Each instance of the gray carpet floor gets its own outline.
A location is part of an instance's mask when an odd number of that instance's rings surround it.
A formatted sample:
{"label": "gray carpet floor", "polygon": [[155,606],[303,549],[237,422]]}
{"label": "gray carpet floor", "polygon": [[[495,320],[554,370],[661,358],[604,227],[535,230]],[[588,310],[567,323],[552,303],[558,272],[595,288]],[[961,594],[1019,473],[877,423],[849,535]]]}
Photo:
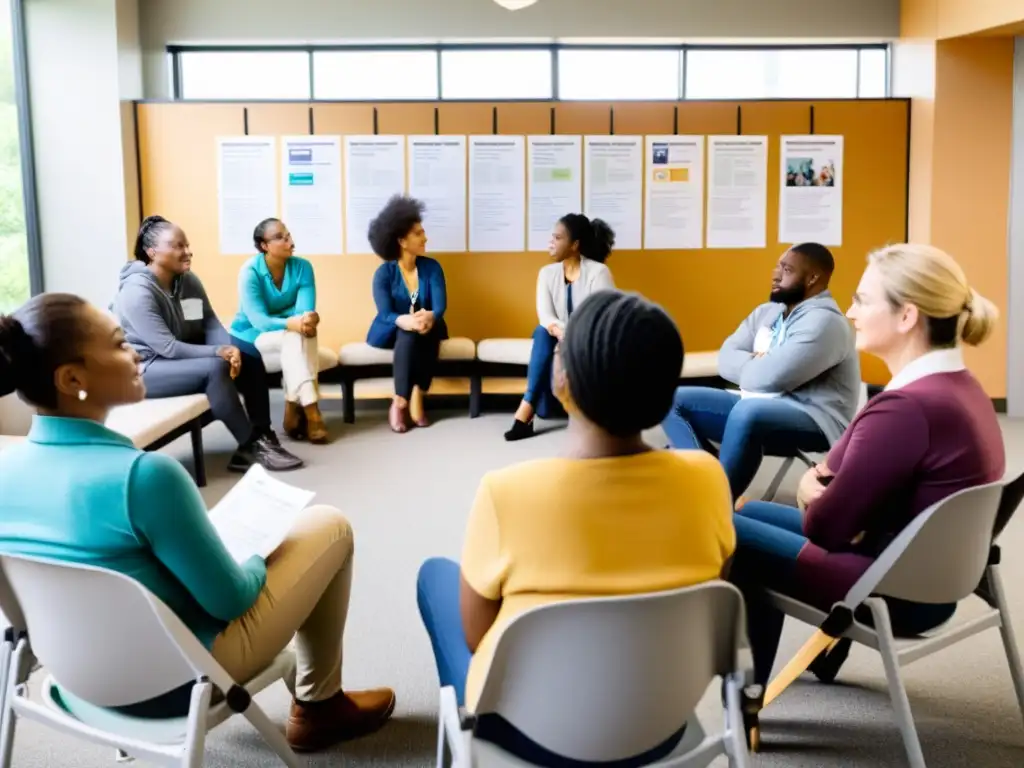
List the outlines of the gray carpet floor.
{"label": "gray carpet floor", "polygon": [[[428,556],[458,557],[465,518],[480,476],[486,471],[530,458],[558,455],[566,435],[556,424],[546,435],[511,445],[501,440],[511,415],[490,413],[471,421],[463,412],[443,414],[432,428],[398,436],[388,430],[384,411],[360,412],[355,425],[343,425],[338,402],[326,413],[335,442],[325,447],[298,445],[293,450],[308,461],[308,466],[284,478],[318,493],[315,502],[333,504],[346,512],[355,529],[357,553],[353,599],[345,641],[344,683],[347,689],[388,684],[397,690],[398,704],[393,722],[376,735],[303,760],[310,766],[386,767],[427,766],[433,763],[436,736],[437,678],[428,640],[420,624],[414,590],[417,567]],[[904,675],[928,765],[934,768],[1020,768],[1024,763],[1024,723],[1017,707],[998,633],[993,631],[905,668]],[[907,765],[887,694],[880,659],[865,649],[855,648],[836,686],[800,680],[763,715],[763,751],[752,760],[755,766],[886,768]],[[17,768],[110,766],[113,753],[23,722],[18,729],[14,759]],[[258,766],[279,764],[245,721],[237,717],[212,733],[207,743],[207,766]],[[1024,563],[1015,554],[1024,551],[1024,515],[1019,515],[1003,536],[1004,574],[1018,634],[1024,637]],[[203,495],[211,506],[229,489],[235,478],[225,470],[232,442],[219,424],[205,430],[210,482]],[[1024,471],[1024,421],[1004,421],[1010,470]],[[258,700],[274,720],[283,723],[290,699],[281,684],[262,693]],[[788,658],[809,635],[808,627],[789,623],[779,658]],[[698,709],[709,727],[720,721],[714,686]],[[768,459],[751,491],[765,488],[779,465]],[[188,441],[180,441],[166,450],[190,464]],[[791,499],[799,472],[793,469],[779,497]],[[652,444],[664,444],[657,430],[650,437]]]}

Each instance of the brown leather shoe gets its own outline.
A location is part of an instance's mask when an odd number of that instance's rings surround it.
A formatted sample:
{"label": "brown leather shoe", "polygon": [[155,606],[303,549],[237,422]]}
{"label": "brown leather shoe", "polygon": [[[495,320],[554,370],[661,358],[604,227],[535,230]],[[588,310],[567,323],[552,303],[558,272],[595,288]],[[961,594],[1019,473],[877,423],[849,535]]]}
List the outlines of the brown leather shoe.
{"label": "brown leather shoe", "polygon": [[291,748],[297,752],[308,752],[322,750],[339,742],[360,738],[376,731],[387,722],[394,710],[396,699],[394,690],[382,688],[348,694],[341,692],[329,699],[318,702],[293,702],[286,728],[286,738]]}
{"label": "brown leather shoe", "polygon": [[284,411],[283,428],[284,432],[293,440],[305,440],[307,433],[306,414],[303,409],[298,403],[292,402],[286,402]]}
{"label": "brown leather shoe", "polygon": [[308,438],[311,443],[318,444],[324,444],[328,442],[329,435],[321,413],[317,403],[304,407],[304,416],[306,421]]}

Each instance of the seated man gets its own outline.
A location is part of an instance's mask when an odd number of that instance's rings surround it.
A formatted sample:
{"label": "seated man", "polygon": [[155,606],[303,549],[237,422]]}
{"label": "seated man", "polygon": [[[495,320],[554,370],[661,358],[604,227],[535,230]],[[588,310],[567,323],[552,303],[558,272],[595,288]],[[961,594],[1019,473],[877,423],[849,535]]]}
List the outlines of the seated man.
{"label": "seated man", "polygon": [[835,259],[827,248],[814,242],[794,246],[781,256],[774,271],[770,301],[756,308],[724,343],[719,354],[719,376],[739,386],[739,392],[700,387],[679,387],[663,427],[673,447],[714,450],[712,443],[719,443],[718,455],[729,479],[734,499],[740,497],[753,479],[764,455],[794,456],[795,451],[824,452],[841,436],[855,414],[860,391],[860,368],[852,331],[828,289]]}

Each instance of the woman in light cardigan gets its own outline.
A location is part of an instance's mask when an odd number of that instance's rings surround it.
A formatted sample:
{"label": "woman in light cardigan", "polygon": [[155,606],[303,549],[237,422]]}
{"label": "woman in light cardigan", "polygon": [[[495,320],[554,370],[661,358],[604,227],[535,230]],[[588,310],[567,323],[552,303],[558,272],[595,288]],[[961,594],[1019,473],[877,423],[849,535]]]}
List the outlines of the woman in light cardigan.
{"label": "woman in light cardigan", "polygon": [[533,420],[535,415],[545,418],[564,416],[564,411],[551,391],[551,374],[556,345],[561,341],[567,321],[575,308],[594,292],[614,288],[611,272],[604,263],[614,247],[614,232],[606,223],[598,219],[592,221],[582,214],[567,214],[556,223],[548,250],[554,262],[540,269],[537,284],[537,311],[539,324],[534,332],[525,393],[516,413],[512,427],[505,434],[505,440],[512,441],[534,436]]}

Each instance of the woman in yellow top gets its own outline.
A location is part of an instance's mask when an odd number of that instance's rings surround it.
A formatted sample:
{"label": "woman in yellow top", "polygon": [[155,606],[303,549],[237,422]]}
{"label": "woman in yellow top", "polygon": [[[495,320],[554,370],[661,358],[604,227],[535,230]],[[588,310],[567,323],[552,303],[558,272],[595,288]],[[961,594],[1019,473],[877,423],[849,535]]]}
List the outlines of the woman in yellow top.
{"label": "woman in yellow top", "polygon": [[566,599],[663,591],[718,579],[735,546],[730,488],[722,466],[704,451],[655,451],[642,440],[641,432],[658,424],[670,410],[683,360],[683,345],[675,324],[661,308],[636,295],[600,290],[583,301],[570,318],[553,363],[553,391],[570,416],[569,443],[564,456],[525,462],[488,473],[481,482],[469,518],[461,566],[447,559],[430,559],[420,569],[417,587],[420,613],[432,643],[442,686],[454,685],[459,703],[474,709],[498,637],[509,621],[533,606]]}

